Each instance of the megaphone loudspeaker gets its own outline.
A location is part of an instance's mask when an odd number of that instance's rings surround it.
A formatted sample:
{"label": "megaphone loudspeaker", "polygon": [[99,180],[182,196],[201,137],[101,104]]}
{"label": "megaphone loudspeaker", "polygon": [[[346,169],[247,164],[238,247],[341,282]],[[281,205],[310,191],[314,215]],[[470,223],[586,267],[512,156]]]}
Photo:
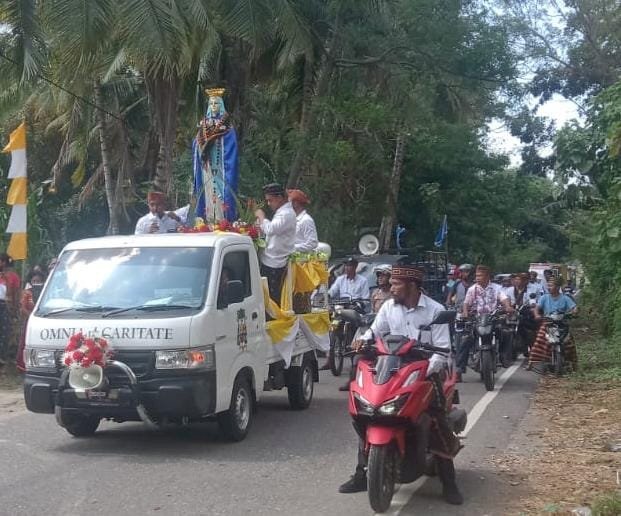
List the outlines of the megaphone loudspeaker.
{"label": "megaphone loudspeaker", "polygon": [[379,250],[380,244],[379,239],[375,235],[371,234],[364,234],[360,239],[358,245],[359,250],[362,255],[368,256],[376,254]]}
{"label": "megaphone loudspeaker", "polygon": [[82,390],[97,389],[103,384],[104,376],[102,367],[98,365],[92,365],[86,368],[80,367],[72,368],[69,374],[68,383],[73,389]]}

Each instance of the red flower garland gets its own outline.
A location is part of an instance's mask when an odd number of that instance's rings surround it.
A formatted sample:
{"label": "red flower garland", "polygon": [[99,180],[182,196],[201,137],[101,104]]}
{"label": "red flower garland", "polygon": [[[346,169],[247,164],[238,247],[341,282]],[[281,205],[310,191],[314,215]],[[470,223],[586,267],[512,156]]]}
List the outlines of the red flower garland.
{"label": "red flower garland", "polygon": [[97,365],[105,368],[107,360],[111,357],[112,352],[107,341],[102,338],[86,338],[81,332],[71,336],[65,348],[63,358],[63,362],[67,367],[76,366],[87,368],[92,365]]}

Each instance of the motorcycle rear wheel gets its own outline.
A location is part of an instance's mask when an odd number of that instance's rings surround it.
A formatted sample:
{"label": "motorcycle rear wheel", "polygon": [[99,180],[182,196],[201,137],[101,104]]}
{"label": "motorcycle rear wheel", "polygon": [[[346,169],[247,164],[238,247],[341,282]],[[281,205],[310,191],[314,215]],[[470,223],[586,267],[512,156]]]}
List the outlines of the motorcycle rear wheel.
{"label": "motorcycle rear wheel", "polygon": [[377,513],[382,513],[387,511],[390,507],[393,497],[396,478],[396,471],[397,453],[395,448],[392,444],[379,446],[377,445],[371,445],[369,450],[367,478],[368,480],[368,495],[371,508]]}
{"label": "motorcycle rear wheel", "polygon": [[343,369],[344,359],[343,353],[344,353],[343,337],[339,334],[333,334],[332,351],[332,359],[330,362],[330,368],[333,375],[337,377],[341,375]]}
{"label": "motorcycle rear wheel", "polygon": [[485,387],[487,391],[493,391],[495,386],[495,366],[493,353],[489,350],[481,351],[481,374]]}

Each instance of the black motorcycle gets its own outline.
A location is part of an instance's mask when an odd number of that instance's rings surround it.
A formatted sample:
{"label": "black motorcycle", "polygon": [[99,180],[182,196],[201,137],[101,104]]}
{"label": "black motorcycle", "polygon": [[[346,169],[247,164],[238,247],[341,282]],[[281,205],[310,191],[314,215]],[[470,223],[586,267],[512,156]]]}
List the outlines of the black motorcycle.
{"label": "black motorcycle", "polygon": [[553,313],[548,316],[543,318],[543,321],[547,323],[546,330],[546,337],[551,350],[551,358],[549,367],[557,377],[562,375],[565,370],[565,347],[570,335],[568,320],[571,316],[570,314],[560,313]]}
{"label": "black motorcycle", "polygon": [[349,299],[340,299],[330,303],[331,324],[330,331],[330,365],[331,371],[334,376],[340,376],[342,372],[345,356],[351,345],[359,329],[370,326],[374,314],[369,314],[370,308],[370,304],[368,300],[347,298]]}
{"label": "black motorcycle", "polygon": [[471,348],[470,354],[468,360],[468,365],[471,369],[480,374],[481,379],[484,383],[486,390],[490,391],[494,390],[495,384],[495,379],[497,370],[501,336],[500,327],[500,312],[496,311],[488,314],[482,314],[469,319],[462,319],[456,326],[456,339],[458,347],[465,339],[473,339],[475,343]]}

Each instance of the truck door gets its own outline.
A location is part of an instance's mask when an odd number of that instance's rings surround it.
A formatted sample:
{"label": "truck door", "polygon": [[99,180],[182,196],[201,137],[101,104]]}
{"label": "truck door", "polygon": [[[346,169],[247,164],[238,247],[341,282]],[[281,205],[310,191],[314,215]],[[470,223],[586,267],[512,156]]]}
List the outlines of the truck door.
{"label": "truck door", "polygon": [[[260,323],[262,316],[258,311],[262,305],[253,292],[248,248],[244,246],[232,246],[225,248],[219,272],[218,285],[217,306],[215,322],[216,326],[217,366],[219,371],[226,374],[219,375],[218,382],[220,388],[220,381],[228,383],[228,392],[230,392],[232,377],[241,367],[250,366],[257,372],[261,370],[260,365],[264,359],[261,352],[262,329]],[[229,303],[226,298],[226,283],[232,280],[242,281],[244,296],[243,302]],[[257,377],[258,390],[262,389],[263,378]],[[235,372],[229,369],[235,365]]]}

